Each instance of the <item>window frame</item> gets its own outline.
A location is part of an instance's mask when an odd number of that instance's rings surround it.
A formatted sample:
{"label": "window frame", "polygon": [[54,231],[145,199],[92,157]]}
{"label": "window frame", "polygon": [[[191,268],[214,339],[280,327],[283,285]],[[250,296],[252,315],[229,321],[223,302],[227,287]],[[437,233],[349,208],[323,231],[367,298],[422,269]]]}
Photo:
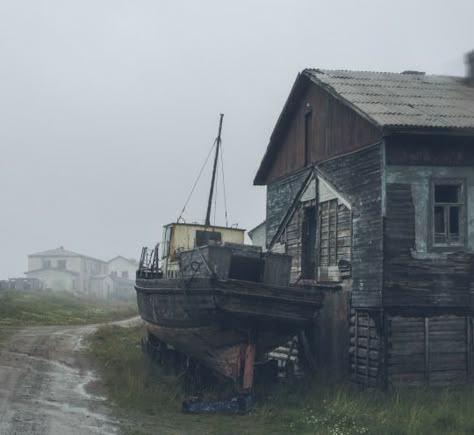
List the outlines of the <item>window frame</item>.
{"label": "window frame", "polygon": [[[458,249],[467,247],[468,237],[467,212],[468,208],[467,199],[467,180],[464,178],[431,178],[430,186],[429,223],[429,231],[430,235],[429,244],[430,249],[437,251]],[[453,205],[458,205],[460,209],[459,218],[459,234],[460,242],[435,243],[435,208],[436,204],[435,197],[435,185],[453,185],[460,186],[460,196],[457,203],[453,203]],[[446,207],[448,204],[440,203]]]}
{"label": "window frame", "polygon": [[67,264],[66,259],[58,259],[57,262],[56,266],[58,270],[67,270]]}

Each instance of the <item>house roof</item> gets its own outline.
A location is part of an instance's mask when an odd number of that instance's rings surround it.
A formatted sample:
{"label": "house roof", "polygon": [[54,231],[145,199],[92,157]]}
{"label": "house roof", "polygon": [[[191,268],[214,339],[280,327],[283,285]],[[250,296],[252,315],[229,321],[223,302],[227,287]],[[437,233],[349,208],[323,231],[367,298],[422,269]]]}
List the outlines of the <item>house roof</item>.
{"label": "house roof", "polygon": [[65,249],[61,245],[61,247],[44,251],[38,252],[39,253],[30,254],[29,257],[81,257],[104,263],[104,261],[96,258],[81,254],[71,251]]}
{"label": "house roof", "polygon": [[331,93],[341,97],[363,115],[375,124],[382,127],[456,128],[474,128],[474,87],[467,84],[464,78],[434,75],[427,75],[414,71],[402,73],[370,72],[337,70],[307,69],[302,73]]}
{"label": "house roof", "polygon": [[123,256],[119,255],[107,261],[107,263],[111,263],[113,261],[117,259],[122,259],[133,265],[138,265],[138,263],[136,259],[132,258],[127,258]]}
{"label": "house roof", "polygon": [[254,180],[255,185],[263,184],[265,173],[268,169],[279,142],[279,137],[285,129],[292,112],[309,85],[315,84],[321,87],[380,129],[382,134],[394,131],[419,129],[420,130],[439,129],[447,131],[456,130],[470,134],[474,129],[474,86],[468,85],[465,78],[448,76],[430,75],[414,71],[398,73],[316,69],[308,68],[299,73],[273,130],[269,143]]}

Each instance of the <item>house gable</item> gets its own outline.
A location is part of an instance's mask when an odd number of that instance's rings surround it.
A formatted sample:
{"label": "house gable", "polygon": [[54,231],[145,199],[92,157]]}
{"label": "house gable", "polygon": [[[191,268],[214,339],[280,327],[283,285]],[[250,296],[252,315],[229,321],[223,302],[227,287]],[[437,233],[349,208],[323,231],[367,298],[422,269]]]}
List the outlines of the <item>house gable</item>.
{"label": "house gable", "polygon": [[272,135],[266,152],[254,181],[258,185],[268,184],[277,179],[286,176],[314,163],[320,162],[332,157],[348,153],[379,141],[382,136],[381,128],[371,122],[356,111],[345,101],[312,81],[304,73],[299,75],[282,112]]}

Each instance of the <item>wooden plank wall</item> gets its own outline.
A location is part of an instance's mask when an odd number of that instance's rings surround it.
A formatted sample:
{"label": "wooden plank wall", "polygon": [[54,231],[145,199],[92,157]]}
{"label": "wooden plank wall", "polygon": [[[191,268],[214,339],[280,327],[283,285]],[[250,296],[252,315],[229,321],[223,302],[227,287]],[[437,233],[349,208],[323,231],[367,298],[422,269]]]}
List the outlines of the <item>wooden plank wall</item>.
{"label": "wooden plank wall", "polygon": [[266,229],[267,245],[269,244],[277,231],[283,218],[294,200],[298,192],[301,188],[309,173],[307,170],[289,176],[271,183],[267,186],[266,207]]}
{"label": "wooden plank wall", "polygon": [[320,234],[319,239],[320,243],[319,250],[319,254],[320,266],[333,266],[337,265],[337,243],[338,213],[338,206],[337,199],[332,199],[334,200],[326,201],[320,204],[319,230]]}
{"label": "wooden plank wall", "polygon": [[351,259],[353,284],[352,291],[352,306],[356,308],[381,307],[383,256],[382,181],[382,156],[381,145],[379,144],[348,155],[340,157],[322,163],[316,167],[333,186],[347,198],[352,204],[352,255]]}
{"label": "wooden plank wall", "polygon": [[[302,204],[295,211],[286,228],[286,244],[287,254],[292,257],[290,278],[290,282],[296,282],[301,277],[302,267],[302,229],[304,213],[304,208]],[[314,201],[309,202],[314,206]]]}
{"label": "wooden plank wall", "polygon": [[436,309],[444,308],[459,309],[467,309],[472,306],[471,289],[471,282],[474,275],[474,254],[467,252],[458,252],[447,256],[431,259],[417,259],[412,256],[411,251],[415,245],[415,213],[410,184],[386,184],[386,213],[384,239],[384,280],[383,303],[385,307],[399,307],[403,310],[407,307],[420,307]]}
{"label": "wooden plank wall", "polygon": [[376,320],[380,315],[378,312],[372,312],[364,310],[351,310],[350,323],[350,344],[349,351],[351,380],[359,384],[367,386],[376,386],[380,385],[382,376],[381,365],[383,348],[381,335]]}
{"label": "wooden plank wall", "polygon": [[[352,223],[350,210],[343,204],[338,203],[337,199],[323,202],[319,206],[320,213],[318,230],[320,235],[319,240],[320,244],[319,249],[319,277],[325,277],[329,279],[339,280],[343,277],[347,279],[350,275],[351,250],[352,243],[351,232]],[[345,261],[346,265],[339,268],[341,259]]]}
{"label": "wooden plank wall", "polygon": [[381,140],[381,132],[369,122],[318,85],[311,83],[305,94],[300,99],[292,113],[287,114],[288,120],[285,128],[278,137],[274,138],[274,142],[268,156],[270,160],[266,172],[261,174],[259,184],[267,184],[274,180],[299,170],[305,166],[305,116],[310,109],[312,111],[309,142],[309,156],[311,162],[320,162],[334,156],[343,154],[374,143]]}
{"label": "wooden plank wall", "polygon": [[418,135],[394,135],[386,138],[386,161],[387,165],[405,165],[428,166],[447,166],[451,167],[474,166],[474,136],[434,135]]}
{"label": "wooden plank wall", "polygon": [[[320,233],[318,250],[319,250],[319,262],[316,266],[319,268],[323,267],[334,266],[337,271],[332,275],[325,278],[339,280],[343,277],[337,267],[340,260],[344,260],[350,263],[351,259],[351,212],[344,204],[338,204],[337,200],[331,200],[323,203],[318,206],[321,210],[319,218],[319,222],[317,231]],[[290,219],[286,228],[286,240],[287,253],[292,257],[291,276],[290,281],[294,282],[301,276],[302,268],[302,229],[304,208],[314,206],[314,201],[309,201],[301,204]],[[343,268],[342,275],[347,279],[350,275],[350,271]],[[331,208],[331,217],[329,212]]]}
{"label": "wooden plank wall", "polygon": [[393,385],[420,385],[426,383],[440,386],[464,383],[469,377],[472,372],[473,357],[472,328],[472,319],[466,316],[442,315],[430,317],[413,317],[387,316],[388,358],[387,374],[389,383]]}

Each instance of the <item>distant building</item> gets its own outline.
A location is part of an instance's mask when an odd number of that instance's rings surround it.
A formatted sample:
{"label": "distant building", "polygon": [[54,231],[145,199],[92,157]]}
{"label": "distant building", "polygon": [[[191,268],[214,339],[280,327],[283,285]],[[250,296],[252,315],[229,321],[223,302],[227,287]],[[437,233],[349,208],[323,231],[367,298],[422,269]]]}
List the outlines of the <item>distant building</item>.
{"label": "distant building", "polygon": [[6,280],[0,280],[0,290],[14,289],[18,290],[41,289],[43,288],[43,283],[36,278],[29,278],[22,277],[18,278],[10,278]]}
{"label": "distant building", "polygon": [[108,262],[68,250],[61,247],[29,255],[27,277],[37,279],[43,287],[58,291],[65,291],[105,298],[117,293],[133,293],[133,282],[137,265],[136,260],[118,256]]}
{"label": "distant building", "polygon": [[263,251],[266,251],[266,221],[264,221],[248,232],[249,237],[252,241],[252,245],[259,246],[261,247]]}
{"label": "distant building", "polygon": [[138,267],[138,262],[134,259],[129,259],[122,256],[116,256],[116,257],[108,261],[108,272],[112,277],[133,280],[135,279],[135,273]]}
{"label": "distant building", "polygon": [[117,256],[107,262],[107,274],[99,275],[92,277],[91,282],[91,291],[97,296],[106,298],[113,294],[116,297],[125,298],[134,292],[134,286],[135,274],[138,267],[138,262],[134,259],[129,259],[122,256]]}

